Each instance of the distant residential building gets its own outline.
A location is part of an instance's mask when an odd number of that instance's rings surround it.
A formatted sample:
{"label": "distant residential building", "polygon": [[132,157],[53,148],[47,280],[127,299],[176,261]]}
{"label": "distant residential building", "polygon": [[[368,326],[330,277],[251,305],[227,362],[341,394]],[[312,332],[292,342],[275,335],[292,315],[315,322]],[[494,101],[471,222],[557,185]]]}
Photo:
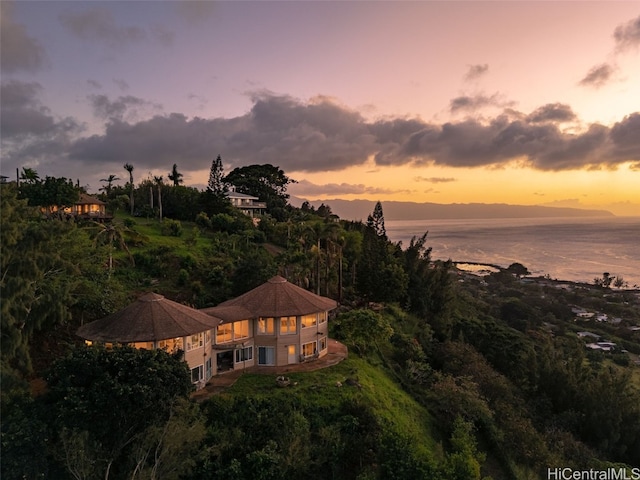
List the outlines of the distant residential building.
{"label": "distant residential building", "polygon": [[228,191],[227,195],[232,205],[240,210],[245,214],[253,218],[260,216],[266,213],[266,202],[260,202],[258,197],[234,191]]}
{"label": "distant residential building", "polygon": [[[62,211],[64,215],[80,219],[101,221],[110,220],[114,217],[106,212],[106,203],[95,197],[82,192],[77,202],[70,207],[64,207]],[[49,213],[55,213],[60,211],[59,207],[54,205],[54,206],[49,207]],[[43,207],[43,213],[45,210]]]}
{"label": "distant residential building", "polygon": [[600,335],[598,335],[594,333],[586,331],[580,331],[582,332],[577,332],[577,335],[582,338],[588,337],[596,339],[596,340],[600,338]]}
{"label": "distant residential building", "polygon": [[80,193],[80,199],[71,208],[71,214],[77,217],[88,219],[98,219],[111,218],[111,215],[107,215],[106,210],[106,203],[92,196],[85,193]]}
{"label": "distant residential building", "polygon": [[610,352],[616,349],[616,343],[603,341],[603,342],[590,343],[586,345],[586,347],[592,350],[598,350],[606,352]]}

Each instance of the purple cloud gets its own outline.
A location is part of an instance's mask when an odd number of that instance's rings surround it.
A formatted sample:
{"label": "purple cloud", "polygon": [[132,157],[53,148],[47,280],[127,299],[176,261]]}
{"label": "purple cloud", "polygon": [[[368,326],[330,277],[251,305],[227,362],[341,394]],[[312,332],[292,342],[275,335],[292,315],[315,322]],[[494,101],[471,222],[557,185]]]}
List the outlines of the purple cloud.
{"label": "purple cloud", "polygon": [[488,72],[489,68],[488,64],[477,64],[475,65],[470,65],[468,70],[464,77],[464,81],[471,81],[476,80],[484,75]]}
{"label": "purple cloud", "polygon": [[[455,167],[501,166],[514,161],[537,170],[559,170],[593,168],[614,168],[622,162],[640,163],[640,112],[632,113],[610,127],[593,123],[580,133],[569,133],[559,128],[561,122],[577,120],[571,108],[563,103],[544,105],[528,114],[512,112],[484,120],[469,118],[462,121],[442,123],[427,122],[416,118],[396,118],[368,121],[359,113],[325,97],[320,97],[304,102],[289,96],[260,92],[252,95],[253,107],[246,114],[233,118],[191,118],[178,113],[160,114],[135,122],[129,114],[150,104],[136,97],[124,96],[114,100],[100,94],[88,97],[95,111],[107,120],[104,132],[83,137],[72,119],[57,119],[38,99],[40,85],[16,83],[4,85],[2,98],[3,152],[10,146],[10,153],[3,158],[3,167],[12,168],[45,158],[62,173],[72,171],[77,175],[119,172],[124,163],[133,163],[139,171],[169,168],[174,162],[186,173],[206,170],[219,152],[227,169],[250,164],[271,163],[288,172],[312,172],[335,171],[373,161],[377,166],[436,165]],[[326,185],[321,188],[354,191],[362,187],[357,181],[336,185]],[[451,178],[423,177],[415,181],[438,183],[456,180]]]}
{"label": "purple cloud", "polygon": [[614,32],[614,37],[617,51],[624,51],[637,48],[640,46],[640,15],[638,17],[624,24],[617,27]]}
{"label": "purple cloud", "polygon": [[0,64],[1,70],[5,73],[12,73],[22,71],[35,72],[43,68],[46,63],[46,56],[45,51],[41,44],[27,33],[25,26],[14,22],[13,19],[13,6],[12,2],[4,1],[0,3]]}
{"label": "purple cloud", "polygon": [[611,80],[616,69],[616,67],[608,63],[604,63],[593,67],[580,81],[579,84],[583,86],[599,88],[605,85]]}

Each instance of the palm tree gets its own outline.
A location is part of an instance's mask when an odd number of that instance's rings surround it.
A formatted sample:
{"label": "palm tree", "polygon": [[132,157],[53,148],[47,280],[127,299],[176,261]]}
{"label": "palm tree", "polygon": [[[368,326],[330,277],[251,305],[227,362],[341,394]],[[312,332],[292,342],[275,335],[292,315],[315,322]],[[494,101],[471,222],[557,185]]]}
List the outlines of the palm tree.
{"label": "palm tree", "polygon": [[173,164],[172,171],[172,172],[168,174],[168,178],[172,181],[174,186],[177,186],[179,185],[184,181],[182,180],[183,174],[177,171],[177,164]]}
{"label": "palm tree", "polygon": [[163,182],[163,177],[161,176],[154,176],[153,179],[156,184],[157,188],[158,195],[159,213],[159,218],[161,222],[162,220],[163,215],[162,206],[162,199],[161,194]]}
{"label": "palm tree", "polygon": [[99,228],[99,230],[94,239],[94,246],[100,245],[100,244],[108,246],[108,259],[109,277],[110,279],[113,268],[113,251],[116,243],[122,250],[126,251],[132,264],[135,265],[133,257],[131,254],[125,241],[125,233],[129,231],[127,227],[119,223],[105,223],[93,222],[94,225]]}
{"label": "palm tree", "polygon": [[25,180],[26,183],[28,183],[32,184],[37,182],[40,178],[38,174],[35,169],[28,167],[23,167],[22,169],[22,173],[20,174],[20,178],[21,180]]}
{"label": "palm tree", "polygon": [[130,197],[130,212],[132,216],[134,213],[134,192],[133,173],[132,173],[134,169],[133,165],[127,163],[124,165],[124,169],[129,172]]}
{"label": "palm tree", "polygon": [[107,185],[104,186],[99,189],[100,190],[104,191],[108,198],[112,190],[113,186],[113,182],[114,182],[121,179],[115,175],[111,174],[105,179],[100,179],[100,182],[107,182]]}

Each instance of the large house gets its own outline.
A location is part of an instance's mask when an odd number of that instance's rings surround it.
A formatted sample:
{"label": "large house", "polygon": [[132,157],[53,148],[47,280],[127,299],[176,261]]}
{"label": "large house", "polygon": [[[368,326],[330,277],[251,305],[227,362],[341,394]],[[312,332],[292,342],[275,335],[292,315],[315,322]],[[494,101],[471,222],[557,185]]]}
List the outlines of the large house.
{"label": "large house", "polygon": [[223,321],[216,329],[214,348],[218,372],[256,365],[263,366],[279,366],[298,363],[326,355],[328,343],[328,312],[337,306],[336,301],[315,294],[290,283],[281,276],[276,276],[252,290],[238,297],[222,303],[218,306],[202,310]]}
{"label": "large house", "polygon": [[214,307],[198,310],[173,302],[158,294],[148,293],[121,311],[81,327],[76,333],[89,343],[96,342],[111,345],[125,344],[140,348],[161,348],[170,351],[183,350],[191,372],[192,382],[201,387],[214,375],[255,366],[271,366],[275,367],[308,361],[326,355],[328,351],[328,312],[337,306],[336,301],[315,294],[292,284],[282,277],[276,276],[251,291]]}
{"label": "large house", "polygon": [[171,354],[181,349],[184,353],[184,358],[191,370],[192,383],[197,384],[212,377],[214,369],[211,354],[212,331],[220,324],[221,320],[200,311],[167,299],[161,295],[153,293],[145,293],[133,303],[118,312],[80,327],[76,334],[85,339],[86,343],[101,343],[108,346],[125,345],[146,349],[165,349]]}

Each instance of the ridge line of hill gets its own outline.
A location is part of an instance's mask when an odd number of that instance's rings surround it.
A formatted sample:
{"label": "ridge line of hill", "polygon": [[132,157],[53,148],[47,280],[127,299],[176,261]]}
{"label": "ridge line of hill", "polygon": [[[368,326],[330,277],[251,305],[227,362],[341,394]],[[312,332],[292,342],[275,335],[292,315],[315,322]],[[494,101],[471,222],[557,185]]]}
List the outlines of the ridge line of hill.
{"label": "ridge line of hill", "polygon": [[[535,205],[515,205],[499,203],[467,203],[441,204],[427,202],[423,203],[400,201],[381,201],[386,220],[416,220],[441,219],[513,218],[578,217],[616,217],[613,213],[607,210],[573,208],[569,207],[555,207]],[[341,219],[364,220],[372,212],[376,201],[359,199],[354,200],[332,199],[308,201],[315,209],[323,204],[329,206],[334,214],[338,215]],[[291,196],[290,200],[291,204],[299,207],[306,199]]]}

